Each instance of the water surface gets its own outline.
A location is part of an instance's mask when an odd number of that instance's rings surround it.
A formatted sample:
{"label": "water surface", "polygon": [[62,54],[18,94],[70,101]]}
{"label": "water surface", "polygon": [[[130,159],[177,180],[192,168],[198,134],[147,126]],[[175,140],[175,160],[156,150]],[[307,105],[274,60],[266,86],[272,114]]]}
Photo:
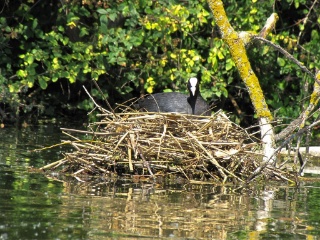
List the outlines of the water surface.
{"label": "water surface", "polygon": [[[56,144],[67,137],[62,135],[59,127],[69,127],[61,123],[45,123],[41,125],[24,127],[6,126],[0,132],[0,239],[146,239],[161,238],[184,239],[320,239],[320,182],[316,181],[302,182],[299,187],[291,186],[284,183],[270,186],[260,184],[249,189],[240,189],[236,186],[197,185],[181,184],[133,182],[117,179],[107,179],[103,182],[99,181],[81,181],[67,176],[62,182],[33,170],[62,158],[62,152],[72,150],[65,145],[38,152],[30,151]],[[82,128],[79,123],[71,126]]]}

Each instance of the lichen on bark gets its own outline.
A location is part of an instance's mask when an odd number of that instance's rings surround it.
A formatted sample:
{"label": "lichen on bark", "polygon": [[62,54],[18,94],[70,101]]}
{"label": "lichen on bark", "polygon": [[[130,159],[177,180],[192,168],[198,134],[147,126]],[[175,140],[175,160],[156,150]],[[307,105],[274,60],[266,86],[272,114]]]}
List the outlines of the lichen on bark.
{"label": "lichen on bark", "polygon": [[231,55],[239,72],[239,73],[247,88],[253,105],[258,117],[261,118],[266,118],[272,121],[272,116],[269,109],[267,105],[258,79],[252,69],[246,53],[245,45],[243,41],[239,36],[239,35],[232,27],[229,22],[224,9],[223,4],[221,0],[208,0],[209,6],[213,14],[215,21],[221,32],[222,39],[226,42],[230,50]]}

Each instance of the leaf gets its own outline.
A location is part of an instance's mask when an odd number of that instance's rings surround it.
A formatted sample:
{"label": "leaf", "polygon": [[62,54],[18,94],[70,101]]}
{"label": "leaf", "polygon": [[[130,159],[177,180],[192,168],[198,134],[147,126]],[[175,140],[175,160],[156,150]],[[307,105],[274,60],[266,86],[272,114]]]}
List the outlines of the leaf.
{"label": "leaf", "polygon": [[63,71],[59,74],[62,74],[60,76],[64,78],[68,78],[70,75],[68,71]]}
{"label": "leaf", "polygon": [[27,76],[27,72],[24,70],[21,69],[16,72],[17,76],[21,78],[25,78]]}
{"label": "leaf", "polygon": [[218,69],[218,60],[216,56],[209,56],[211,57],[207,60],[210,60],[212,64],[212,67],[213,71],[217,71]]}
{"label": "leaf", "polygon": [[73,74],[69,76],[69,82],[71,83],[75,83],[76,81],[76,76]]}
{"label": "leaf", "polygon": [[15,85],[9,85],[9,92],[12,93],[17,91],[17,87],[16,89]]}
{"label": "leaf", "polygon": [[225,98],[228,98],[228,93],[227,89],[223,88],[221,88],[222,93]]}
{"label": "leaf", "polygon": [[34,83],[33,81],[28,81],[27,84],[28,87],[31,88],[33,87]]}
{"label": "leaf", "polygon": [[101,32],[103,33],[107,33],[108,31],[108,24],[109,20],[107,16],[108,15],[102,15],[100,18],[101,28]]}
{"label": "leaf", "polygon": [[267,46],[263,46],[262,53],[262,55],[266,55],[269,51],[269,47]]}
{"label": "leaf", "polygon": [[96,71],[92,71],[91,74],[91,78],[95,80],[98,80],[99,76],[99,75]]}
{"label": "leaf", "polygon": [[108,16],[110,20],[115,21],[116,17],[117,19],[117,14],[116,13],[112,13]]}
{"label": "leaf", "polygon": [[35,18],[33,21],[32,25],[32,29],[35,29],[38,25],[38,20]]}
{"label": "leaf", "polygon": [[227,59],[226,64],[226,70],[228,71],[233,68],[234,64],[232,60],[231,59]]}
{"label": "leaf", "polygon": [[282,58],[278,57],[277,60],[278,65],[281,67],[285,66],[285,60]]}
{"label": "leaf", "polygon": [[29,65],[33,63],[34,59],[33,55],[28,55],[27,59],[26,60],[26,61]]}
{"label": "leaf", "polygon": [[145,90],[150,94],[153,93],[153,88],[154,87],[150,86]]}
{"label": "leaf", "polygon": [[47,88],[48,85],[46,80],[44,78],[40,77],[38,79],[39,84],[41,88],[42,90],[43,88],[43,90]]}
{"label": "leaf", "polygon": [[89,33],[87,29],[88,28],[81,28],[80,31],[79,36],[82,37],[89,35]]}
{"label": "leaf", "polygon": [[224,59],[224,56],[222,52],[220,51],[218,51],[217,55],[220,60]]}
{"label": "leaf", "polygon": [[109,11],[108,11],[104,9],[99,9],[96,11],[100,14],[106,14],[104,15],[109,14]]}
{"label": "leaf", "polygon": [[172,59],[176,59],[177,57],[177,55],[173,53],[171,53],[170,56]]}

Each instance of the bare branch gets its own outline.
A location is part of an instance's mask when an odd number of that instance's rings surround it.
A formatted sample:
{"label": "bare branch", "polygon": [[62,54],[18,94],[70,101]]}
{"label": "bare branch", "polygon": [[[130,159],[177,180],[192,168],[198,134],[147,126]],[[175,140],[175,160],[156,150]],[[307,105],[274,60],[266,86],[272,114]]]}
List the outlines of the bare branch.
{"label": "bare branch", "polygon": [[287,58],[296,64],[297,64],[300,69],[305,72],[309,75],[316,81],[320,84],[320,81],[318,81],[313,73],[306,67],[289,53],[284,49],[280,46],[275,44],[268,40],[264,38],[256,36],[253,36],[254,41],[255,40],[259,40],[264,42],[276,49],[280,52]]}

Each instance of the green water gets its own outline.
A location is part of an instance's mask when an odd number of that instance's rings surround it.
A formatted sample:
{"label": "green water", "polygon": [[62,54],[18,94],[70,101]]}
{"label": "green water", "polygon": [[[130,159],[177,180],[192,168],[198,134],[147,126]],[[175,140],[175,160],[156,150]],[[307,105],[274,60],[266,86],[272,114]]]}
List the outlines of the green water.
{"label": "green water", "polygon": [[48,178],[41,173],[30,170],[34,167],[40,167],[61,158],[64,151],[71,151],[68,147],[59,147],[39,152],[30,151],[55,144],[67,138],[61,134],[59,127],[71,127],[61,123],[57,124],[43,124],[38,126],[20,127],[7,126],[0,130],[0,239],[147,239],[160,238],[183,239],[320,239],[320,182],[304,182],[298,188],[284,184],[269,186],[261,186],[249,189],[238,189],[234,186],[192,185],[170,185],[154,183],[134,183],[112,179],[104,179],[104,182],[81,182],[76,179],[71,178],[59,181]]}

